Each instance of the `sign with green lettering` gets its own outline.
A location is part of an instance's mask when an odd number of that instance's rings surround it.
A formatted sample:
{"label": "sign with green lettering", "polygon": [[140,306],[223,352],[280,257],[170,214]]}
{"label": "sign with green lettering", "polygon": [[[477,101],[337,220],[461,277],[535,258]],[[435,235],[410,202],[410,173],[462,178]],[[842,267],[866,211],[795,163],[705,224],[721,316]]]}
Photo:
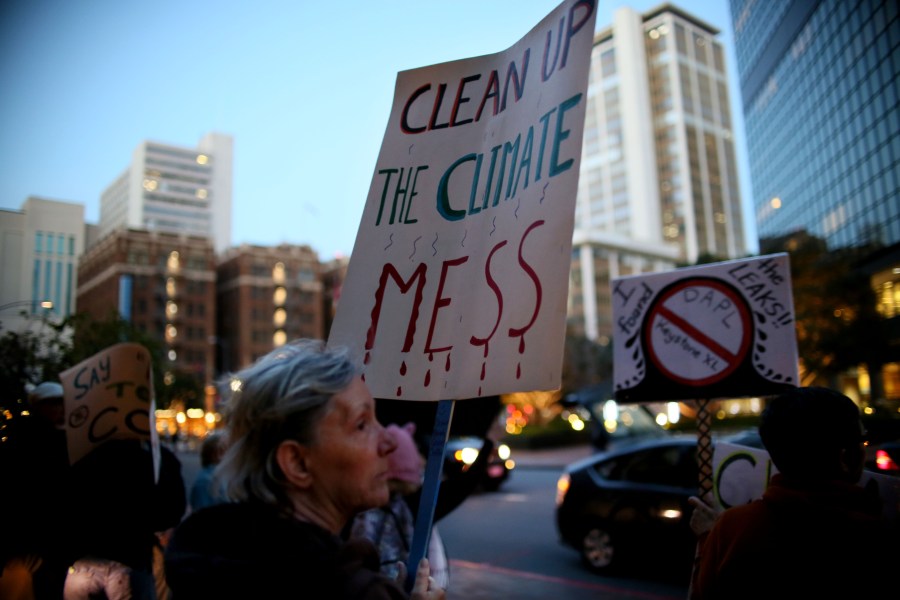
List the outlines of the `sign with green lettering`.
{"label": "sign with green lettering", "polygon": [[521,391],[557,389],[560,385],[574,216],[596,13],[594,1],[566,0],[507,51],[398,73],[393,104],[328,343],[350,346],[365,366],[365,379],[375,397],[433,401],[471,398]]}

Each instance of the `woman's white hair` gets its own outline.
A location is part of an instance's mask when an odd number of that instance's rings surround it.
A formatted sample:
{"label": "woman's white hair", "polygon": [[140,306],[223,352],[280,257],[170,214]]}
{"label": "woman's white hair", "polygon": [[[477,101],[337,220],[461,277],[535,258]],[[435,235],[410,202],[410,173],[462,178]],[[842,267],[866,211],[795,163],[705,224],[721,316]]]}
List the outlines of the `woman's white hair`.
{"label": "woman's white hair", "polygon": [[283,474],[276,460],[276,451],[283,440],[292,439],[304,443],[315,443],[315,428],[331,397],[348,387],[361,372],[346,348],[328,348],[322,340],[298,339],[272,351],[248,367],[225,378],[220,386],[226,399],[224,414],[228,437],[228,449],[216,469],[215,478],[222,482],[226,497],[232,501],[258,501],[275,506],[284,511],[290,510]]}

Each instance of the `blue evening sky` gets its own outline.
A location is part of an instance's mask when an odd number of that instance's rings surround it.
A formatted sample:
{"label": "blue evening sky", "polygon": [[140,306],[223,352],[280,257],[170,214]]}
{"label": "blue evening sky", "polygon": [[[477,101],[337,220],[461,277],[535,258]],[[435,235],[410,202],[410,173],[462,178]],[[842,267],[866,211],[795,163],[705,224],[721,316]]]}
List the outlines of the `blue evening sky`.
{"label": "blue evening sky", "polygon": [[[133,150],[144,140],[194,147],[205,133],[213,131],[234,135],[233,244],[310,244],[324,260],[351,253],[391,104],[396,74],[401,70],[502,51],[516,42],[559,4],[553,0],[379,0],[338,2],[294,0],[158,0],[150,3],[113,0],[4,0],[0,12],[0,208],[18,209],[29,195],[83,203],[87,222],[98,222],[100,193],[128,166]],[[743,201],[750,205],[750,186],[727,0],[683,0],[673,3],[721,30],[720,38],[726,46]],[[615,8],[625,4],[642,13],[660,4],[659,0],[599,0],[597,29],[610,26]],[[755,226],[748,222],[748,238],[755,253]]]}

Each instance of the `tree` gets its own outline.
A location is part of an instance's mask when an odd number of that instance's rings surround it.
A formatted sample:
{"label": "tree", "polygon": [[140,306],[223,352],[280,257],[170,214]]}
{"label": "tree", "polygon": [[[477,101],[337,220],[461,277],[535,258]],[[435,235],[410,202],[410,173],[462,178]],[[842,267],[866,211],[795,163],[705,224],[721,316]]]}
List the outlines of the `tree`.
{"label": "tree", "polygon": [[0,405],[0,409],[8,409],[18,414],[25,406],[28,387],[54,377],[69,366],[67,356],[69,343],[66,339],[63,326],[52,322],[45,315],[40,320],[40,326],[34,329],[29,327],[22,331],[7,331],[0,336]]}
{"label": "tree", "polygon": [[[856,267],[858,260],[871,249],[865,248],[852,248],[829,251],[824,241],[802,231],[779,238],[761,240],[760,247],[763,254],[785,251],[789,253],[798,348],[801,364],[801,384],[806,385],[818,384],[836,387],[835,377],[851,368],[864,363],[872,374],[879,374],[889,344],[884,320],[877,311],[876,299],[867,274]],[[879,393],[873,388],[873,397]]]}
{"label": "tree", "polygon": [[589,386],[611,379],[613,374],[612,353],[612,344],[602,345],[584,336],[567,331],[565,340],[562,377],[562,395]]}
{"label": "tree", "polygon": [[153,366],[153,380],[157,408],[167,408],[175,401],[179,401],[187,408],[203,408],[203,383],[191,374],[180,370],[166,368],[168,360],[164,347],[158,339],[145,332],[138,329],[119,315],[115,310],[111,310],[105,318],[98,320],[82,313],[74,315],[68,319],[67,323],[74,331],[70,358],[72,366],[108,347],[123,342],[133,342],[143,345],[150,353]]}
{"label": "tree", "polygon": [[149,351],[153,364],[154,387],[157,408],[167,408],[173,400],[181,400],[186,407],[203,407],[203,383],[190,373],[165,368],[167,361],[164,348],[158,340],[145,332],[140,331],[113,310],[103,319],[95,319],[84,313],[77,313],[66,318],[60,323],[55,323],[44,317],[40,327],[22,332],[8,331],[0,337],[0,384],[2,388],[1,407],[17,411],[24,407],[27,386],[58,377],[60,373],[105,349],[122,342],[133,342],[143,345]]}
{"label": "tree", "polygon": [[158,406],[163,407],[181,406],[185,409],[194,408],[204,408],[203,404],[205,392],[203,384],[191,373],[178,369],[165,371],[162,377],[163,387],[156,390],[157,402]]}

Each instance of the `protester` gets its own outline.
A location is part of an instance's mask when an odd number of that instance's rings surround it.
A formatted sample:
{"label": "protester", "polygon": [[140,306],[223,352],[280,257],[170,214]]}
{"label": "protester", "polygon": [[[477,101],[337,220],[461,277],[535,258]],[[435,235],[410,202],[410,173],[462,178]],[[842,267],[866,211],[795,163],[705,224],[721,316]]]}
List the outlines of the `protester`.
{"label": "protester", "polygon": [[220,431],[210,431],[203,440],[200,451],[201,467],[191,487],[189,502],[192,511],[196,511],[204,507],[216,504],[223,500],[222,493],[214,476],[215,469],[221,460],[225,450],[225,440]]}
{"label": "protester", "polygon": [[136,439],[112,439],[101,443],[71,467],[71,488],[66,504],[68,519],[68,536],[74,561],[66,583],[66,600],[92,599],[99,589],[110,599],[154,600],[157,596],[157,583],[154,571],[154,550],[159,542],[159,535],[176,526],[185,514],[187,503],[180,461],[174,453],[163,445],[159,447],[159,472],[157,480],[150,442]]}
{"label": "protester", "polygon": [[225,414],[229,446],[218,468],[228,501],[191,514],[177,527],[166,550],[166,575],[173,600],[204,598],[333,598],[441,600],[446,594],[430,580],[428,558],[420,561],[410,596],[401,583],[381,575],[376,548],[366,540],[341,541],[339,534],[355,513],[385,504],[389,498],[387,481],[388,459],[396,444],[375,417],[375,402],[346,349],[327,349],[322,341],[298,340],[274,350],[228,381]]}
{"label": "protester", "polygon": [[57,381],[46,381],[31,389],[27,399],[27,410],[3,423],[3,430],[0,436],[0,469],[4,478],[0,498],[0,515],[3,525],[0,531],[0,598],[11,600],[30,598],[61,598],[69,561],[61,531],[65,522],[63,499],[67,497],[65,485],[69,467],[64,420],[63,386]]}
{"label": "protester", "polygon": [[[396,580],[401,564],[407,564],[415,530],[415,517],[406,499],[410,495],[417,493],[422,486],[426,461],[420,452],[414,437],[416,426],[411,422],[401,426],[390,424],[385,428],[394,438],[397,447],[389,456],[388,485],[391,493],[388,504],[359,513],[350,525],[347,537],[369,539],[377,547],[381,561],[381,572]],[[449,583],[449,572],[442,542],[434,525],[429,540],[428,556],[432,576],[440,587],[447,588]]]}
{"label": "protester", "polygon": [[716,518],[702,546],[691,590],[692,599],[825,598],[874,598],[897,597],[893,573],[899,563],[894,525],[882,517],[879,493],[857,485],[863,471],[865,434],[858,407],[847,396],[826,388],[810,387],[790,389],[769,402],[760,419],[759,434],[777,470],[762,497],[748,504],[727,509]]}

